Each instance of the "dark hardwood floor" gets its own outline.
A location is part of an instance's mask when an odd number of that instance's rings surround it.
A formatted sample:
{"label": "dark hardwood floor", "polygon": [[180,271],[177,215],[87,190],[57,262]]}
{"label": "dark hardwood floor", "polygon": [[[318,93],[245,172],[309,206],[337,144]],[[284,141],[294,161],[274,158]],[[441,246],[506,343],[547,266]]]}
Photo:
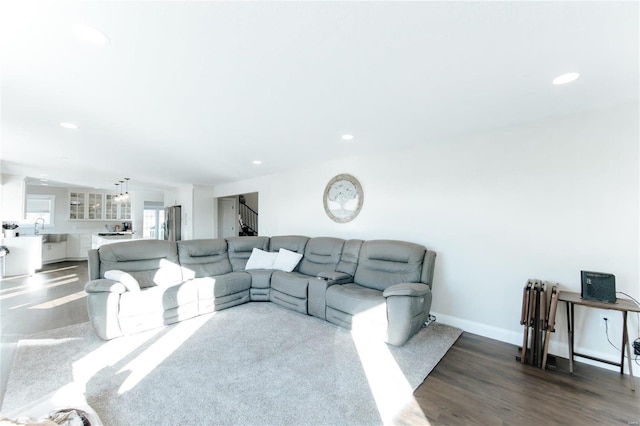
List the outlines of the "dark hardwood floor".
{"label": "dark hardwood floor", "polygon": [[[512,345],[465,332],[432,372],[413,394],[430,425],[640,425],[640,390],[634,392],[629,389],[628,377],[616,372],[576,362],[573,375],[568,374],[568,361],[560,358],[555,369],[543,370],[516,362],[517,347]],[[6,388],[7,378],[12,366],[16,342],[23,335],[87,321],[86,300],[83,289],[87,279],[87,262],[63,262],[46,266],[33,277],[14,277],[2,280],[0,287],[1,361],[0,402]],[[417,424],[420,417],[409,411],[398,416],[397,424]],[[636,387],[640,388],[640,380],[636,379]]]}
{"label": "dark hardwood floor", "polygon": [[[627,375],[623,376],[617,372],[581,363],[574,363],[574,374],[569,374],[568,359],[557,359],[557,368],[544,370],[515,361],[517,348],[513,345],[471,334],[464,333],[414,394],[422,410],[432,425],[505,425],[638,425],[640,421],[640,391],[631,391]],[[637,388],[640,381],[635,377]]]}

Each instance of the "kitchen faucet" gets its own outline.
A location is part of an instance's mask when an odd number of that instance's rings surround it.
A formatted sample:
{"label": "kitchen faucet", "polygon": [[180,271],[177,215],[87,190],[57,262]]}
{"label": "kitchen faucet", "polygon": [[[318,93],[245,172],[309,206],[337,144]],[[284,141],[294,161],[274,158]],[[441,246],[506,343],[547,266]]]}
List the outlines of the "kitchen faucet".
{"label": "kitchen faucet", "polygon": [[34,225],[34,234],[36,234],[36,236],[39,232],[37,226],[39,221],[42,221],[41,225],[41,229],[44,229],[45,220],[41,217],[40,217],[36,219]]}

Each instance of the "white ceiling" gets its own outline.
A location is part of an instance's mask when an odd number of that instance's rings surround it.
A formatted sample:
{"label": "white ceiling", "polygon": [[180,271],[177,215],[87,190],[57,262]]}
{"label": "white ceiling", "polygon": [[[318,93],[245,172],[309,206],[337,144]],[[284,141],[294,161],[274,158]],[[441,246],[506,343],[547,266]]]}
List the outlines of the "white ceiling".
{"label": "white ceiling", "polygon": [[[184,184],[212,185],[274,173],[303,163],[431,143],[471,133],[639,100],[639,15],[637,2],[262,2],[98,1],[82,2],[2,0],[0,8],[1,111],[1,172],[36,177],[45,174],[52,181],[107,188],[122,177],[131,177],[131,189],[163,189]],[[82,22],[105,32],[111,42],[103,48],[76,40],[70,28]],[[577,71],[582,77],[571,85],[555,86],[550,83],[558,74]],[[77,131],[58,127],[61,121],[78,123]],[[345,132],[356,136],[350,143],[340,140]]]}

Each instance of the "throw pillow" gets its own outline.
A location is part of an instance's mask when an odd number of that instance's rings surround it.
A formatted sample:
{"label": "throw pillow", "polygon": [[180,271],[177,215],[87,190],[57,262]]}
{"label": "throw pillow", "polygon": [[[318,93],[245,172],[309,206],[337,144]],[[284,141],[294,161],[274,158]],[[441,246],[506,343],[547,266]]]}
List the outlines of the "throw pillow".
{"label": "throw pillow", "polygon": [[128,291],[136,292],[140,292],[140,286],[137,280],[130,274],[126,272],[119,270],[109,270],[105,272],[104,276],[106,279],[110,279],[122,283]]}
{"label": "throw pillow", "polygon": [[257,248],[253,248],[251,256],[249,258],[245,267],[245,270],[256,269],[271,269],[279,253],[273,253],[264,251]]}
{"label": "throw pillow", "polygon": [[278,253],[278,255],[273,265],[273,269],[281,270],[287,272],[291,272],[297,265],[301,259],[302,259],[303,255],[298,253],[287,250],[288,249],[281,248]]}

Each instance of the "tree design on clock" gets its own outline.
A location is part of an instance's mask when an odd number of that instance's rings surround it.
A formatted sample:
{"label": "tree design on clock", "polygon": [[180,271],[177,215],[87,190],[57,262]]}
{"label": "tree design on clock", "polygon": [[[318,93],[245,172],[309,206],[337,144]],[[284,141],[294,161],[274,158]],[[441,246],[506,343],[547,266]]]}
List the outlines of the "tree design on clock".
{"label": "tree design on clock", "polygon": [[359,213],[362,207],[364,196],[362,188],[357,179],[351,175],[347,174],[341,174],[334,177],[326,186],[323,199],[325,211],[330,218],[336,222],[341,223],[345,223],[354,219]]}

